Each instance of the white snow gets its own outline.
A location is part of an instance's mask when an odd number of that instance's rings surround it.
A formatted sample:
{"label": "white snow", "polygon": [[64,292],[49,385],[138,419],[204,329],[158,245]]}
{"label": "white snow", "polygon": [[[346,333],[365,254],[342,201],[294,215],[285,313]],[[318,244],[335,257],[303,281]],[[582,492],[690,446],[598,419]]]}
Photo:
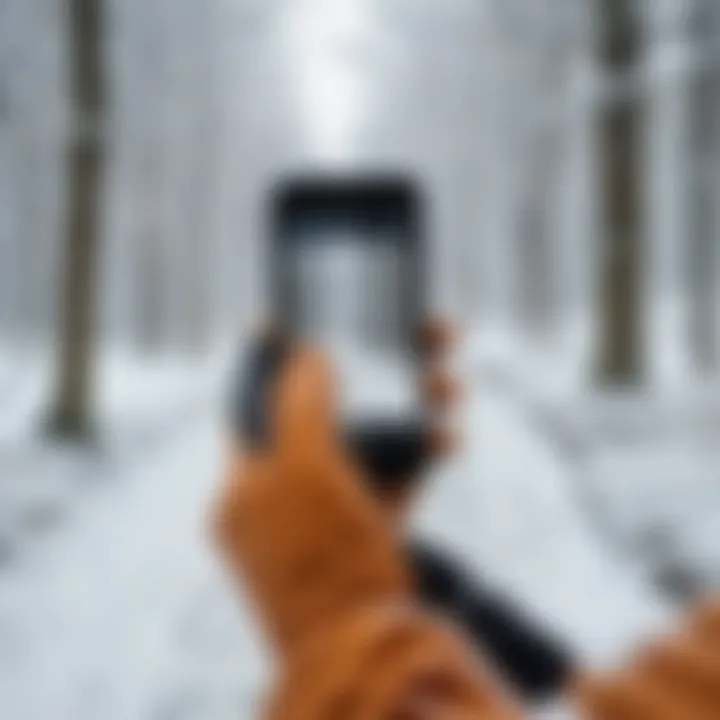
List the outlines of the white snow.
{"label": "white snow", "polygon": [[[211,494],[220,481],[221,433],[214,407],[206,394],[201,405],[184,409],[185,417],[166,427],[164,440],[149,452],[137,453],[134,446],[124,445],[127,457],[104,453],[76,459],[84,474],[56,523],[48,529],[24,528],[14,550],[0,570],[0,668],[0,706],[2,716],[21,719],[195,717],[201,708],[204,717],[236,717],[249,710],[265,666],[251,623],[243,620],[242,603],[231,591],[207,546],[204,521]],[[31,467],[21,482],[42,483],[60,472],[62,453],[57,452],[53,462]],[[152,409],[152,397],[145,386],[146,414]],[[8,482],[3,454],[3,479]]]}
{"label": "white snow", "polygon": [[[267,662],[262,643],[241,595],[229,587],[207,544],[204,523],[208,503],[221,481],[223,429],[219,421],[217,364],[208,369],[169,362],[152,368],[116,357],[104,366],[108,377],[102,424],[114,438],[91,454],[48,448],[32,439],[32,424],[0,445],[1,487],[37,487],[36,494],[51,493],[55,483],[66,484],[59,503],[43,500],[52,510],[49,522],[29,521],[13,527],[11,548],[0,567],[0,715],[18,720],[208,718],[252,717],[266,678]],[[462,420],[468,432],[465,453],[450,466],[439,470],[418,516],[417,528],[462,553],[480,575],[513,595],[525,608],[566,639],[584,661],[596,667],[617,662],[646,635],[672,626],[675,612],[650,585],[639,564],[621,553],[590,522],[575,485],[586,480],[534,421],[531,406],[501,373],[476,372]],[[613,456],[596,469],[612,479],[607,493],[619,500],[641,492],[622,456]],[[690,555],[702,546],[702,525],[695,523],[683,549]],[[714,507],[706,502],[706,532],[711,532]],[[625,467],[625,485],[612,463]],[[128,439],[151,437],[146,447]],[[698,552],[697,564],[715,562]],[[709,474],[697,487],[709,484]]]}
{"label": "white snow", "polygon": [[[456,361],[470,385],[463,421],[467,451],[450,466],[439,470],[417,519],[418,529],[457,549],[482,576],[502,587],[562,636],[591,665],[613,664],[648,633],[671,627],[677,610],[656,586],[661,574],[680,568],[706,588],[720,584],[720,495],[716,412],[720,391],[693,381],[683,326],[683,303],[669,295],[684,284],[687,198],[677,180],[685,175],[685,88],[670,74],[652,90],[649,145],[648,322],[651,393],[631,398],[602,398],[590,384],[595,330],[590,314],[572,309],[575,303],[593,306],[597,280],[595,212],[599,198],[590,108],[597,79],[585,43],[578,43],[565,64],[578,70],[572,99],[533,83],[537,52],[504,31],[498,3],[406,1],[114,3],[112,160],[103,269],[103,335],[121,343],[136,337],[141,282],[134,277],[147,239],[155,234],[165,271],[160,303],[169,331],[179,331],[188,309],[183,291],[199,271],[187,249],[188,153],[214,132],[223,155],[207,236],[207,280],[224,300],[215,323],[224,329],[260,310],[264,271],[255,209],[270,169],[326,156],[359,165],[398,164],[419,170],[433,199],[432,303],[484,321]],[[221,399],[227,362],[219,360],[140,359],[116,347],[102,349],[98,394],[98,445],[90,450],[60,448],[40,437],[51,393],[53,356],[47,347],[18,348],[0,345],[0,720],[163,720],[251,718],[266,676],[267,657],[243,598],[229,586],[208,545],[204,528],[206,507],[222,478]],[[21,314],[1,320],[29,335],[49,335],[54,322],[60,199],[66,84],[62,81],[64,20],[56,9],[18,0],[2,4],[1,50],[7,68],[10,113],[0,129],[4,168],[0,169],[0,294]],[[525,134],[531,96],[550,97],[554,113],[569,100],[567,127],[554,275],[569,308],[544,347],[510,331],[518,281],[516,219],[527,170]],[[208,50],[218,51],[217,101],[225,107],[217,124],[195,121],[207,103]],[[648,50],[658,63],[686,29],[682,22]],[[213,6],[219,33],[203,32],[205,6]],[[190,34],[200,63],[195,69],[185,43]],[[21,306],[40,304],[40,319]]]}

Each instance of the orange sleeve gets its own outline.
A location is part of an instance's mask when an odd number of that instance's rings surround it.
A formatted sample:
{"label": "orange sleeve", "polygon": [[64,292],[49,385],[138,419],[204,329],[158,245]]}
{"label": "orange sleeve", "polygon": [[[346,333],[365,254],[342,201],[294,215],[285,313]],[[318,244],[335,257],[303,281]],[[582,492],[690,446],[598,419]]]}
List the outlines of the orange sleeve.
{"label": "orange sleeve", "polygon": [[627,666],[609,674],[583,678],[577,693],[583,717],[592,720],[607,718],[657,718],[661,720],[713,720],[720,717],[720,605],[711,602],[697,612],[676,635],[654,641],[639,650]]}
{"label": "orange sleeve", "polygon": [[221,505],[218,521],[219,538],[232,567],[245,582],[283,659],[281,679],[267,715],[270,720],[311,720],[359,717],[417,717],[407,701],[440,702],[457,714],[447,717],[507,720],[520,716],[488,668],[448,628],[413,605],[405,562],[374,502],[351,477],[342,475],[352,470],[323,463],[302,471],[275,460],[250,460],[234,474]]}
{"label": "orange sleeve", "polygon": [[521,712],[493,674],[464,644],[448,626],[408,604],[384,603],[357,609],[298,650],[291,659],[268,714],[269,720],[332,720],[401,718],[408,720],[520,720]]}
{"label": "orange sleeve", "polygon": [[450,629],[415,607],[404,555],[379,507],[357,475],[358,470],[344,452],[335,425],[333,389],[328,368],[320,356],[301,354],[286,368],[278,383],[272,446],[243,460],[234,453],[230,478],[216,518],[217,537],[232,570],[247,588],[281,661],[277,691],[266,716],[271,720],[340,720],[420,717],[408,702],[439,703],[479,720],[504,720],[518,716],[491,674]]}
{"label": "orange sleeve", "polygon": [[246,586],[269,633],[284,654],[304,638],[318,632],[326,623],[360,606],[379,600],[408,597],[410,585],[403,558],[391,539],[385,521],[359,483],[341,475],[352,470],[317,465],[300,470],[294,464],[273,460],[247,460],[233,475],[220,506],[217,526],[220,543],[231,566]]}

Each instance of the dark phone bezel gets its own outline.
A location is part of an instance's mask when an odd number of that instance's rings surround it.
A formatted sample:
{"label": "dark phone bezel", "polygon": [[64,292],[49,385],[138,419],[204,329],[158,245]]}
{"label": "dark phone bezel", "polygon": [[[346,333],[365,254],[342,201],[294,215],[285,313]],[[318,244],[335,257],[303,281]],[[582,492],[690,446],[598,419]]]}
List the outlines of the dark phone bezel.
{"label": "dark phone bezel", "polygon": [[[408,175],[375,173],[358,176],[296,176],[277,183],[271,195],[269,224],[270,254],[268,259],[271,319],[276,331],[274,338],[256,347],[241,397],[239,424],[257,447],[265,445],[269,438],[269,394],[273,379],[293,343],[292,331],[283,324],[283,318],[292,312],[292,301],[283,282],[284,269],[283,246],[286,235],[286,224],[298,208],[352,205],[369,207],[378,212],[392,211],[405,216],[407,261],[409,276],[405,306],[408,351],[419,375],[422,363],[421,326],[427,315],[427,252],[425,230],[424,201],[419,184]],[[424,402],[420,399],[416,416],[399,421],[381,417],[369,418],[361,424],[343,428],[349,446],[363,467],[372,486],[380,488],[413,482],[428,456],[428,428]]]}
{"label": "dark phone bezel", "polygon": [[346,215],[352,212],[369,213],[377,216],[384,214],[403,218],[405,266],[408,277],[403,305],[404,324],[408,337],[409,350],[417,355],[419,331],[427,312],[426,301],[426,248],[422,193],[418,183],[410,176],[398,174],[368,174],[360,176],[298,176],[284,179],[275,186],[270,205],[270,257],[268,261],[271,317],[282,331],[292,335],[292,328],[287,327],[286,319],[292,316],[293,300],[290,290],[284,281],[285,267],[284,245],[287,241],[289,227],[300,214],[314,208],[326,213],[333,210]]}

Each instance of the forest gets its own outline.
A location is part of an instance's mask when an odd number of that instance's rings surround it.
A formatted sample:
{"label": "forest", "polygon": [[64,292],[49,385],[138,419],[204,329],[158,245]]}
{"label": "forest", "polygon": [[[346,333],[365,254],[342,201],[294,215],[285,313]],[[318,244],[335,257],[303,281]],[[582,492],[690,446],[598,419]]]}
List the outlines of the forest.
{"label": "forest", "polygon": [[[720,585],[720,487],[717,476],[720,421],[720,2],[708,0],[0,0],[0,646],[9,641],[0,653],[0,716],[28,720],[251,717],[265,665],[254,628],[219,575],[203,541],[202,514],[220,476],[223,407],[236,358],[267,313],[267,197],[278,178],[295,171],[409,170],[423,181],[430,220],[430,304],[463,330],[456,364],[469,392],[462,414],[467,449],[435,482],[419,522],[424,531],[460,546],[480,571],[517,595],[591,662],[605,662],[687,602]],[[581,610],[599,592],[612,599],[591,618]]]}

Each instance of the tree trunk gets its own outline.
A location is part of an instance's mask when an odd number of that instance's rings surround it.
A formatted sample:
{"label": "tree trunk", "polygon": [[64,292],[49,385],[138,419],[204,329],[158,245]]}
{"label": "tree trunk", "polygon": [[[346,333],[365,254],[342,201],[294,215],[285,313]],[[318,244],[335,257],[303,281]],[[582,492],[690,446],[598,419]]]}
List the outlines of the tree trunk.
{"label": "tree trunk", "polygon": [[138,347],[143,354],[150,355],[159,353],[163,348],[166,338],[165,292],[167,283],[164,253],[161,243],[161,233],[156,220],[149,220],[139,239],[136,258],[137,262],[136,269],[135,304],[136,314],[135,318]]}
{"label": "tree trunk", "polygon": [[528,96],[536,111],[527,113],[529,123],[524,177],[519,218],[517,312],[521,326],[533,341],[542,342],[549,339],[558,318],[560,291],[558,284],[562,279],[558,268],[557,225],[557,202],[562,171],[563,135],[562,110],[567,77],[568,55],[564,45],[565,39],[557,36],[547,37],[548,29],[540,25],[534,32],[540,37],[531,45]]}
{"label": "tree trunk", "polygon": [[199,94],[202,105],[196,112],[195,130],[192,135],[195,145],[190,151],[190,171],[187,184],[186,223],[188,231],[185,240],[185,282],[183,327],[187,350],[192,354],[201,355],[210,345],[212,316],[211,260],[215,239],[213,235],[213,200],[215,192],[215,143],[213,133],[217,131],[208,98]]}
{"label": "tree trunk", "polygon": [[544,128],[534,133],[523,204],[521,208],[520,225],[518,308],[521,322],[527,333],[534,339],[540,341],[547,338],[557,318],[557,261],[553,223],[554,209],[553,202],[559,181],[561,140],[555,128]]}
{"label": "tree trunk", "polygon": [[[642,259],[640,198],[641,180],[640,164],[641,114],[637,101],[627,98],[613,99],[603,109],[599,120],[600,160],[602,164],[601,201],[602,274],[601,281],[601,332],[598,371],[600,382],[613,385],[637,385],[643,380],[643,346],[641,328],[641,263]],[[636,5],[628,0],[599,0],[601,62],[605,71],[611,78],[625,76],[635,68],[640,50],[640,41]]]}
{"label": "tree trunk", "polygon": [[93,329],[94,322],[96,269],[99,243],[99,212],[103,153],[102,140],[103,82],[101,48],[101,15],[100,0],[70,0],[70,42],[74,121],[68,154],[69,196],[65,243],[65,272],[62,288],[60,331],[58,351],[58,374],[56,396],[49,423],[49,431],[56,436],[73,440],[87,440],[92,434],[91,410]]}
{"label": "tree trunk", "polygon": [[[708,374],[717,370],[719,357],[718,328],[718,286],[717,275],[720,268],[716,187],[716,168],[720,155],[718,151],[718,124],[720,120],[720,79],[712,61],[708,67],[704,66],[694,78],[690,91],[690,198],[688,258],[690,293],[689,338],[694,365],[700,372]],[[717,0],[696,0],[691,25],[691,36],[696,49],[701,55],[701,63],[707,62],[708,56],[714,58],[717,46],[718,12],[714,7]]]}

